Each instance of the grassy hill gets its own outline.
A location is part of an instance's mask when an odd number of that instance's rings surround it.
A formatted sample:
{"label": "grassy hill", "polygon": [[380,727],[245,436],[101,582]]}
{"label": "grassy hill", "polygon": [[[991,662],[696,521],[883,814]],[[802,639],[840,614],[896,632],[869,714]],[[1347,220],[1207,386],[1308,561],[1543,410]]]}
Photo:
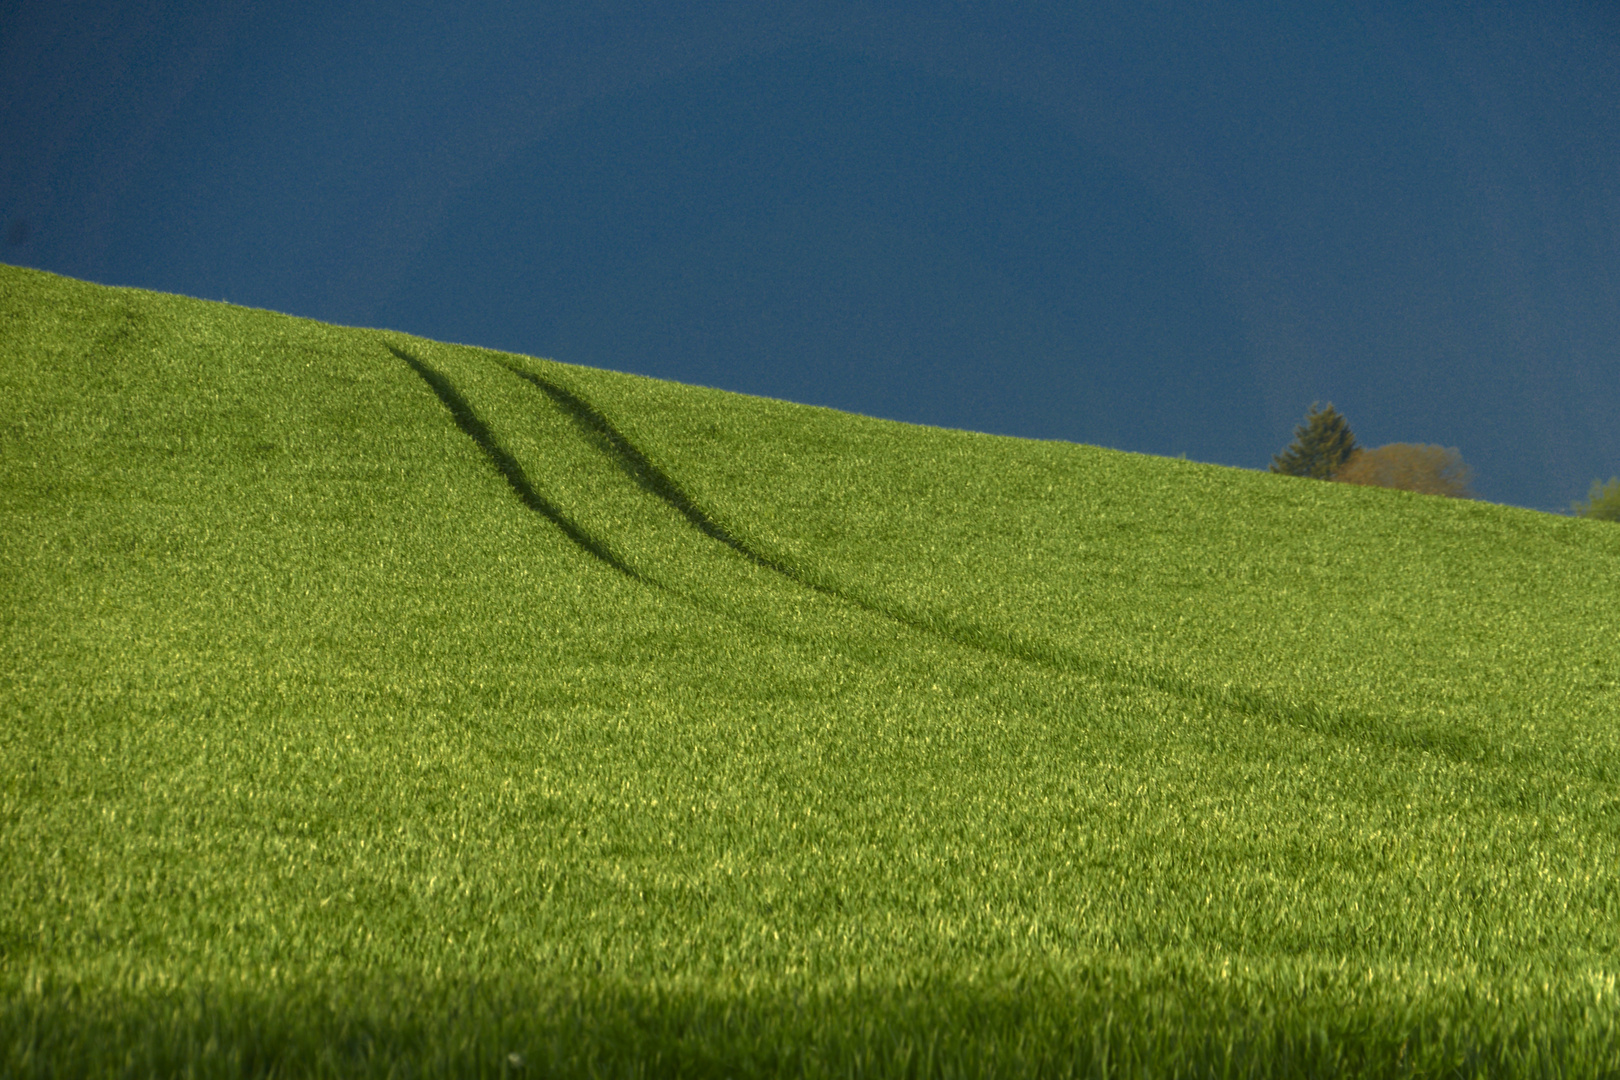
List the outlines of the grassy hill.
{"label": "grassy hill", "polygon": [[1616,1075],[1620,1065],[1620,530],[1612,524],[1067,445],[926,428],[4,267],[0,277],[0,1074],[280,1073],[502,1075]]}

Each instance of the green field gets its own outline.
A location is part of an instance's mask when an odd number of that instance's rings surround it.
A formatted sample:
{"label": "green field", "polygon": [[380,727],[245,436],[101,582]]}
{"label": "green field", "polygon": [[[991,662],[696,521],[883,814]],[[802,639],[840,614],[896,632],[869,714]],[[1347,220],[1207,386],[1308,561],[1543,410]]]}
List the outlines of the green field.
{"label": "green field", "polygon": [[1620,530],[1615,524],[1056,443],[929,428],[0,267],[0,1075],[907,1076],[1620,1076]]}

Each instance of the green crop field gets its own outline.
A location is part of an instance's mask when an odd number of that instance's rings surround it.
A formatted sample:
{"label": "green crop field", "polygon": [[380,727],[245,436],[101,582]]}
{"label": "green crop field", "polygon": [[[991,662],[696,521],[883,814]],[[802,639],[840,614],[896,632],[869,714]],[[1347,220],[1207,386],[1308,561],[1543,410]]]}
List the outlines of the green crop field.
{"label": "green crop field", "polygon": [[1097,449],[922,427],[5,267],[0,290],[0,1076],[1620,1076],[1620,528],[1610,523]]}

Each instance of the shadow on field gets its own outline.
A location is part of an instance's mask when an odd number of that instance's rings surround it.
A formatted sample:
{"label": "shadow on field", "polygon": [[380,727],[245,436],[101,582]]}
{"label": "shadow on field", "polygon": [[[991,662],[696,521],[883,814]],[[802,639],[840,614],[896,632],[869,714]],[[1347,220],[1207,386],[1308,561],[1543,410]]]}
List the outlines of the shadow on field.
{"label": "shadow on field", "polygon": [[619,558],[605,545],[587,533],[535,490],[517,460],[498,443],[493,434],[445,376],[396,346],[389,344],[388,349],[424,380],[450,412],[456,424],[480,449],[502,475],[524,506],[552,522],[581,549],[619,572],[639,581],[643,577]]}
{"label": "shadow on field", "polygon": [[1449,988],[1424,995],[1279,963],[1241,980],[1177,962],[1132,965],[1104,962],[1006,971],[973,982],[900,973],[874,987],[821,982],[717,981],[711,989],[692,979],[522,977],[498,982],[400,977],[281,984],[271,989],[200,985],[194,988],[91,991],[56,981],[0,998],[0,1074],[11,1077],[166,1075],[205,1077],[349,1076],[601,1077],[606,1076],[763,1077],[1138,1076],[1347,1077],[1612,1077],[1620,1063],[1620,1022],[1574,981],[1502,1000]]}

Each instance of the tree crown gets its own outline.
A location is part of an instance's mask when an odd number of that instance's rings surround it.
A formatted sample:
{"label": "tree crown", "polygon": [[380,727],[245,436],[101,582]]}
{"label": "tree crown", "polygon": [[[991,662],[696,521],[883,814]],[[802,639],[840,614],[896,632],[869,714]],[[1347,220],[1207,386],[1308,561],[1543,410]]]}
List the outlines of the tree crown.
{"label": "tree crown", "polygon": [[1324,406],[1312,405],[1303,423],[1297,426],[1293,443],[1282,452],[1273,457],[1270,470],[1275,473],[1328,480],[1348,460],[1358,447],[1347,420],[1329,403]]}
{"label": "tree crown", "polygon": [[1375,486],[1459,498],[1472,498],[1472,472],[1457,449],[1423,444],[1393,443],[1370,450],[1358,449],[1332,477],[1335,481],[1366,486]]}
{"label": "tree crown", "polygon": [[1612,477],[1606,485],[1595,479],[1590,487],[1587,503],[1574,502],[1573,508],[1579,516],[1610,521],[1620,521],[1620,477]]}

